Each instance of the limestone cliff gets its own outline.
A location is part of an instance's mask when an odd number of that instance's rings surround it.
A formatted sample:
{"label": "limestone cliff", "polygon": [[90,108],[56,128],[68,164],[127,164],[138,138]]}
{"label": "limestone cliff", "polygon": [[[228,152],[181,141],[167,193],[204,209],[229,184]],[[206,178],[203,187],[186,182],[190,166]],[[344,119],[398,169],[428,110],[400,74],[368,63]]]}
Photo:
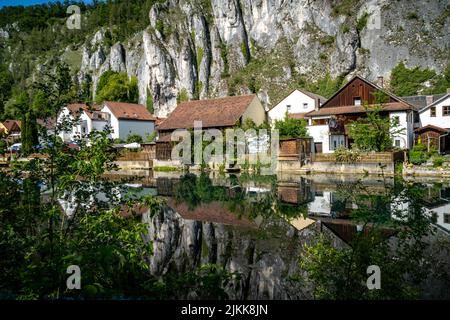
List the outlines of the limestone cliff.
{"label": "limestone cliff", "polygon": [[99,30],[82,49],[83,54],[80,79],[91,72],[95,87],[101,73],[107,70],[126,71],[129,75],[138,77],[140,102],[145,104],[148,93],[153,97],[155,112],[158,116],[165,116],[175,108],[178,99],[195,99],[256,91],[265,103],[270,105],[303,79],[312,81],[328,73],[333,77],[349,77],[356,72],[373,80],[380,76],[389,77],[391,69],[400,61],[405,61],[406,65],[426,67],[441,72],[447,63],[450,38],[449,1],[445,0],[426,1],[350,0],[337,1],[325,0],[169,0],[164,3],[154,5],[149,13],[149,26],[126,41],[109,46],[104,43],[104,30]]}

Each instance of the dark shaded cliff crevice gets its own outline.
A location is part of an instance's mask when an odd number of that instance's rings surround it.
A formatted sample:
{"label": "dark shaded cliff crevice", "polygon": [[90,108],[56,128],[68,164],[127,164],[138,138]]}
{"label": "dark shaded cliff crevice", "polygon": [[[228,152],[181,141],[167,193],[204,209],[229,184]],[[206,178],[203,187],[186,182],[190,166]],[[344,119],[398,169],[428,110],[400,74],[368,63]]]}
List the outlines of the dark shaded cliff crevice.
{"label": "dark shaded cliff crevice", "polygon": [[249,43],[248,34],[246,29],[246,25],[244,20],[243,13],[242,5],[240,0],[235,0],[236,2],[236,6],[239,20],[242,26],[242,36],[241,51],[243,55],[245,63],[245,65],[249,63],[251,57]]}
{"label": "dark shaded cliff crevice", "polygon": [[247,249],[246,255],[248,260],[247,261],[249,268],[248,273],[244,282],[244,284],[242,290],[242,294],[244,299],[249,299],[252,297],[249,297],[250,291],[250,283],[253,273],[253,269],[255,250],[255,245],[254,241],[251,241]]}

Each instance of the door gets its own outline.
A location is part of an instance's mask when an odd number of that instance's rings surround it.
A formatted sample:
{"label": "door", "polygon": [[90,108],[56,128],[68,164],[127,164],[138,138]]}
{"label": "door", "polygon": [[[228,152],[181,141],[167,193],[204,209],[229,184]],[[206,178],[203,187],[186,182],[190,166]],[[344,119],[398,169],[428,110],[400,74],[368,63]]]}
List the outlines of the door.
{"label": "door", "polygon": [[314,143],[314,149],[315,153],[321,153],[323,152],[322,149],[323,151],[322,146],[322,142],[318,142]]}

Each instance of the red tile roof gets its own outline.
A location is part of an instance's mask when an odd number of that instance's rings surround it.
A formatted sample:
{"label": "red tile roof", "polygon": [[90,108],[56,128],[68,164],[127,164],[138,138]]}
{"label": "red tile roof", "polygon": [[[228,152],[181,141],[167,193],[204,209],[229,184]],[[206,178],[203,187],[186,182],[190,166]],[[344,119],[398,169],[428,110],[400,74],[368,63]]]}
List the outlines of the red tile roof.
{"label": "red tile roof", "polygon": [[184,102],[180,103],[175,110],[171,113],[169,117],[159,125],[158,130],[171,130],[185,128],[193,128],[194,124],[194,121],[202,121],[202,128],[225,127],[234,126],[256,96],[257,95],[251,94],[253,95],[236,96],[213,99]]}
{"label": "red tile roof", "polygon": [[19,130],[20,132],[21,126],[21,121],[17,120],[5,120],[3,123],[3,124],[8,131],[8,133],[12,131],[13,130]]}
{"label": "red tile roof", "polygon": [[89,108],[86,104],[82,103],[71,103],[73,104],[69,104],[66,106],[70,113],[71,114],[77,114],[81,112],[81,110],[87,109]]}
{"label": "red tile roof", "polygon": [[[320,108],[319,110],[315,110],[310,112],[305,115],[306,117],[319,116],[336,115],[341,114],[364,113],[366,112],[364,106],[341,106],[337,107],[330,107]],[[399,111],[412,110],[411,106],[405,103],[401,102],[393,102],[389,103],[384,103],[381,111]],[[368,107],[373,109],[374,104]]]}
{"label": "red tile roof", "polygon": [[105,101],[104,103],[110,110],[115,117],[119,119],[128,120],[152,121],[155,121],[156,119],[147,109],[144,105],[140,104],[127,103],[121,102],[117,102]]}

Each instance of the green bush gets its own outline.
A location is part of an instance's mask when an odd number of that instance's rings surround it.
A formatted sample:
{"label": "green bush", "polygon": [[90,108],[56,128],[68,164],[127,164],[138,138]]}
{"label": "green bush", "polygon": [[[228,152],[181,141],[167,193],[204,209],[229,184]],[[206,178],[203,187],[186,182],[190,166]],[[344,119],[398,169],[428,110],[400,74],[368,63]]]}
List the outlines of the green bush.
{"label": "green bush", "polygon": [[360,160],[361,156],[360,152],[358,150],[354,150],[348,149],[342,146],[340,146],[335,150],[334,154],[336,158],[336,162],[343,162],[354,163]]}
{"label": "green bush", "polygon": [[409,162],[416,165],[419,165],[426,162],[427,161],[429,157],[426,146],[422,144],[416,144],[409,152]]}
{"label": "green bush", "polygon": [[128,136],[126,142],[129,143],[134,143],[134,142],[138,143],[142,143],[143,141],[143,140],[142,136],[141,136],[137,134],[132,134]]}
{"label": "green bush", "polygon": [[433,159],[433,166],[436,167],[442,167],[442,166],[444,162],[444,157],[442,156],[435,156]]}

